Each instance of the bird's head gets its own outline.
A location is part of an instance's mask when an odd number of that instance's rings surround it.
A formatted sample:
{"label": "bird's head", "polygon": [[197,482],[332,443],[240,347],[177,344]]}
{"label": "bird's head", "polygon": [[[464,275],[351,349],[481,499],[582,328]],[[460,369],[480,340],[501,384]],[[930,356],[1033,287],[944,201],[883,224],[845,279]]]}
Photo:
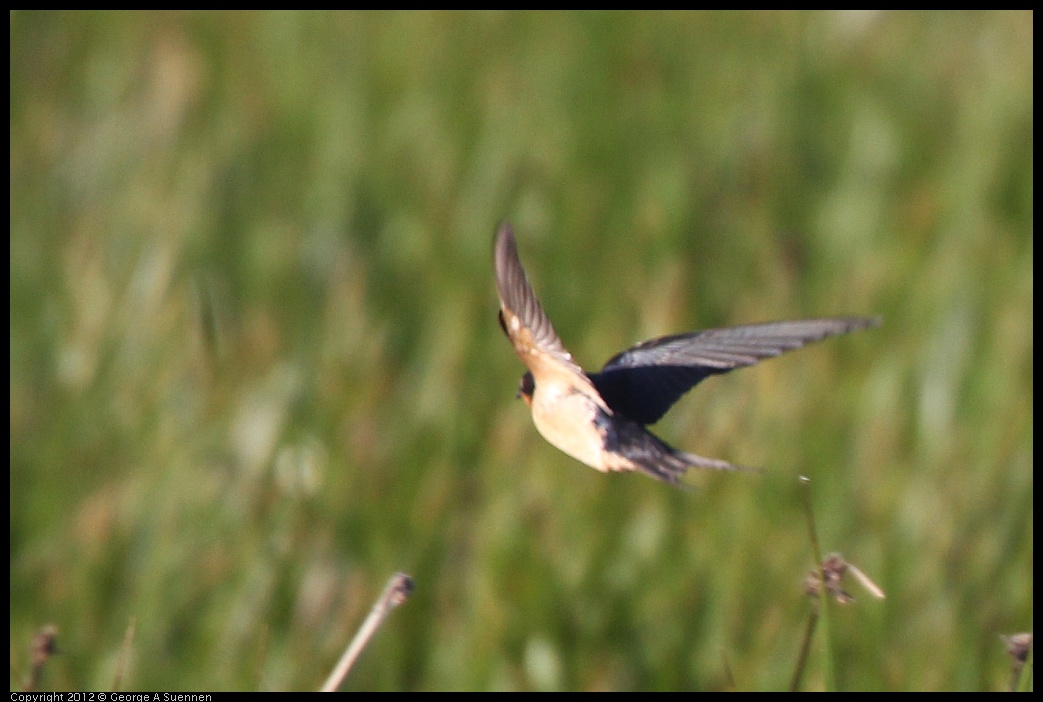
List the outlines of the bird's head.
{"label": "bird's head", "polygon": [[532,398],[535,388],[535,383],[531,372],[526,372],[521,379],[519,389],[516,397],[520,397],[526,401],[527,405],[531,406],[532,402]]}

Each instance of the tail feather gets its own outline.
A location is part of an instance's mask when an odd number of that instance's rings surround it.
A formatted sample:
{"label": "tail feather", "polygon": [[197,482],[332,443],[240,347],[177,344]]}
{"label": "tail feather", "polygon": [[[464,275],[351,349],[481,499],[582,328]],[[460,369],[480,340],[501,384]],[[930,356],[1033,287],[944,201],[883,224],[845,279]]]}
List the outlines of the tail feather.
{"label": "tail feather", "polygon": [[737,471],[758,473],[763,472],[762,469],[750,467],[738,464],[734,464],[718,459],[708,458],[689,453],[677,451],[677,453],[689,464],[693,467],[705,469],[727,471]]}
{"label": "tail feather", "polygon": [[762,472],[758,469],[730,463],[723,460],[708,458],[676,450],[662,443],[663,451],[656,451],[654,456],[651,452],[633,459],[634,464],[641,472],[670,484],[676,484],[692,468],[725,471]]}
{"label": "tail feather", "polygon": [[670,484],[676,484],[692,468],[726,471],[742,471],[759,472],[755,469],[676,450],[667,444],[638,423],[619,417],[613,417],[602,411],[595,420],[603,434],[605,450],[619,458],[609,470],[638,470],[652,477]]}

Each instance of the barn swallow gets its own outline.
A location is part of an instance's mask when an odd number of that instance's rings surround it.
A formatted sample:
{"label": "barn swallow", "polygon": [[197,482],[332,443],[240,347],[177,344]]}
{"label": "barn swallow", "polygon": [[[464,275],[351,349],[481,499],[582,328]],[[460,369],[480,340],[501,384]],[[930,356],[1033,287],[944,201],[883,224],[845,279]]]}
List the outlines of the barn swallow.
{"label": "barn swallow", "polygon": [[639,471],[673,485],[691,468],[722,470],[746,469],[721,460],[708,458],[674,449],[645,428],[658,421],[678,399],[706,377],[754,364],[821,339],[878,325],[879,319],[850,317],[774,322],[690,332],[648,340],[613,356],[598,373],[586,373],[573,359],[560,340],[528,280],[520,260],[512,227],[505,222],[499,229],[494,242],[494,264],[500,303],[499,322],[528,371],[521,378],[519,394],[531,408],[535,427],[549,443],[575,459],[602,472]]}

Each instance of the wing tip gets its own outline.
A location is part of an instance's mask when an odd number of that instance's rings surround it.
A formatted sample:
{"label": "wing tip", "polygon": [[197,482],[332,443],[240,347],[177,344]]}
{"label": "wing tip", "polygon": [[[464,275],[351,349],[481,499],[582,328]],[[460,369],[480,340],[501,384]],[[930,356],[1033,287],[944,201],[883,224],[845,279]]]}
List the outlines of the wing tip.
{"label": "wing tip", "polygon": [[518,277],[524,281],[525,275],[520,262],[513,228],[509,221],[503,220],[497,229],[493,244],[493,261],[500,293],[502,297],[507,288],[517,284]]}
{"label": "wing tip", "polygon": [[497,228],[494,238],[494,250],[498,253],[506,246],[515,246],[515,239],[513,226],[507,219],[501,221]]}
{"label": "wing tip", "polygon": [[873,328],[877,328],[883,325],[883,318],[880,314],[866,317],[851,317],[843,318],[850,324],[849,329],[851,331]]}

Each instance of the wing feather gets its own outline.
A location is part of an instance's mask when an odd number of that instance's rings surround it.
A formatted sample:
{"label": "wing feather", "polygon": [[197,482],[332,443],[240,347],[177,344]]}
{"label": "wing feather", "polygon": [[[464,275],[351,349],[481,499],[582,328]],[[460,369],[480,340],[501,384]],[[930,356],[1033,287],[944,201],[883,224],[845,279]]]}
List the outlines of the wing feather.
{"label": "wing feather", "polygon": [[530,369],[542,362],[544,355],[551,356],[550,360],[563,364],[571,371],[582,374],[582,370],[576,365],[560,340],[528,280],[518,254],[513,229],[505,222],[499,229],[494,244],[494,264],[501,307],[500,318],[501,325],[513,344],[517,354]]}
{"label": "wing feather", "polygon": [[610,408],[641,424],[653,424],[682,396],[707,377],[750,365],[825,338],[879,325],[879,319],[847,317],[775,322],[707,330],[663,337],[644,342],[614,356],[605,365],[601,372],[590,376],[596,388]]}

